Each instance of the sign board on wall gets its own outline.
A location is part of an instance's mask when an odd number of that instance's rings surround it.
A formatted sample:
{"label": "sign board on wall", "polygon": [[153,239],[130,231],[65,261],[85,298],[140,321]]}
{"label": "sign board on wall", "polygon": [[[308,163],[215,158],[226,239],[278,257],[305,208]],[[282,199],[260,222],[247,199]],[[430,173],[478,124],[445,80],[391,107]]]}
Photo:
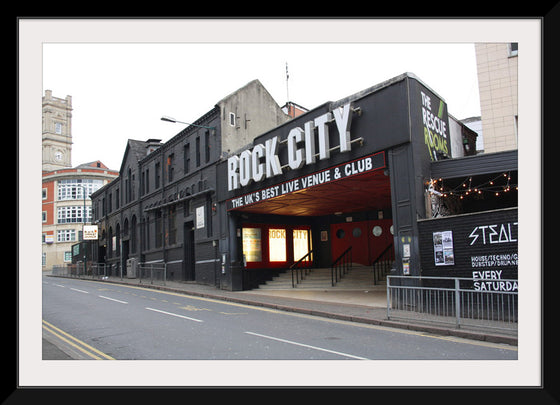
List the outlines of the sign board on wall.
{"label": "sign board on wall", "polygon": [[446,103],[428,90],[424,86],[420,92],[419,97],[421,101],[422,129],[422,135],[430,160],[435,161],[439,160],[443,157],[449,157],[451,153],[451,148],[449,131],[447,107]]}
{"label": "sign board on wall", "polygon": [[303,190],[312,187],[328,183],[361,174],[384,168],[386,167],[384,152],[378,152],[350,162],[332,167],[309,175],[297,178],[238,197],[227,201],[227,210],[235,209],[263,201],[272,198]]}
{"label": "sign board on wall", "polygon": [[96,225],[84,225],[83,228],[83,240],[98,240],[98,226]]}
{"label": "sign board on wall", "polygon": [[196,229],[201,229],[205,227],[205,209],[204,205],[196,208]]}
{"label": "sign board on wall", "polygon": [[518,228],[517,209],[497,210],[418,221],[422,275],[428,276],[457,277],[472,278],[474,290],[509,291],[517,291],[518,263]]}

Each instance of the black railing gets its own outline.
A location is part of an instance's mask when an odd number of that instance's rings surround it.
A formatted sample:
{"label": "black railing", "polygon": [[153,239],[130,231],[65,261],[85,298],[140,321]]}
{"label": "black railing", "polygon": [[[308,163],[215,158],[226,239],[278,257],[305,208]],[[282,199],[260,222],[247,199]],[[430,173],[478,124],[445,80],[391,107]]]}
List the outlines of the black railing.
{"label": "black railing", "polygon": [[391,269],[393,263],[395,259],[395,255],[393,247],[393,242],[384,249],[372,263],[373,268],[374,280],[374,285],[377,285],[378,282],[384,280]]}
{"label": "black railing", "polygon": [[[305,277],[311,270],[310,266],[312,262],[312,256],[313,251],[311,250],[305,255],[296,262],[291,265],[289,269],[291,270],[292,282],[293,289],[299,282],[305,278]],[[302,264],[306,258],[310,258],[307,263],[307,267],[301,267],[301,263]]]}
{"label": "black railing", "polygon": [[331,283],[333,287],[342,277],[344,275],[348,273],[352,266],[352,246],[348,247],[338,258],[334,260],[331,266]]}

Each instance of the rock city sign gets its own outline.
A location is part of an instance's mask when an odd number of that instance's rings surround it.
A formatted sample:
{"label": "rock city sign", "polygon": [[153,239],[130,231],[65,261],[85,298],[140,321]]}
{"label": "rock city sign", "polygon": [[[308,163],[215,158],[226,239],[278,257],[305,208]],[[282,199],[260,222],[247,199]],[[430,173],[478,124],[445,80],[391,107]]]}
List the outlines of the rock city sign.
{"label": "rock city sign", "polygon": [[[232,191],[248,185],[253,182],[257,183],[269,178],[280,175],[287,169],[296,170],[301,168],[305,165],[314,165],[317,160],[329,160],[332,151],[338,149],[340,153],[349,152],[353,143],[361,139],[351,140],[350,131],[353,113],[360,113],[360,108],[353,108],[352,103],[348,103],[342,106],[304,123],[303,128],[295,127],[290,130],[286,139],[280,142],[279,136],[275,136],[270,139],[266,140],[264,144],[257,144],[250,150],[246,150],[239,154],[229,158],[227,163],[228,181],[228,190]],[[339,137],[339,146],[330,147],[329,123],[335,122]],[[287,149],[288,162],[283,166],[279,158],[279,150],[281,146]]]}

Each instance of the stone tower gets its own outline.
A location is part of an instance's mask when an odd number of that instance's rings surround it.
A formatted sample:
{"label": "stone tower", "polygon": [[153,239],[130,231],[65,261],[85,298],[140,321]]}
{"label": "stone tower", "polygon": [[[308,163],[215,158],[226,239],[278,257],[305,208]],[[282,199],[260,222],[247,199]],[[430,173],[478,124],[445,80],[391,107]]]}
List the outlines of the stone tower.
{"label": "stone tower", "polygon": [[45,90],[45,94],[42,99],[42,171],[52,171],[57,169],[71,167],[72,133],[71,119],[72,117],[72,97],[68,96],[64,99],[53,97],[51,90]]}

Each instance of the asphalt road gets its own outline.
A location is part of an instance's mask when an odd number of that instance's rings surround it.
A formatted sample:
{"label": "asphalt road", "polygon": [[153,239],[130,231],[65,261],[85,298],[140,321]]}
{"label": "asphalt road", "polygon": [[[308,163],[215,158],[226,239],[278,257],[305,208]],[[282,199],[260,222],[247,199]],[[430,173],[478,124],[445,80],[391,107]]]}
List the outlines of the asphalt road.
{"label": "asphalt road", "polygon": [[437,336],[424,333],[311,316],[265,308],[136,287],[81,280],[43,277],[43,333],[51,354],[53,344],[73,359],[110,359],[125,360],[142,359],[165,360],[277,360],[352,360],[397,359],[402,360],[423,359],[438,360],[479,359],[486,360],[517,359],[517,347],[444,336]]}

